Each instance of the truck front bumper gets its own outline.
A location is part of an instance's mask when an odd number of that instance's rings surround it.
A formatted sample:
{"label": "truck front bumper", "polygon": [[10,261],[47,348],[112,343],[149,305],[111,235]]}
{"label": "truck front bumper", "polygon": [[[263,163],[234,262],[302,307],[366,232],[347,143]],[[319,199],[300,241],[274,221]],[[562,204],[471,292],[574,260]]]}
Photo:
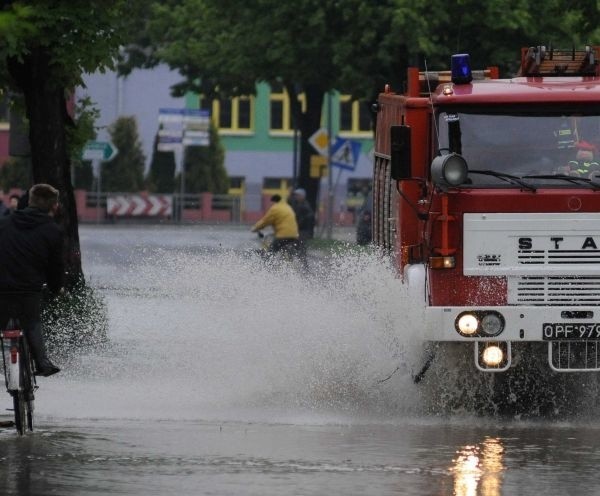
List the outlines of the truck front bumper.
{"label": "truck front bumper", "polygon": [[[454,341],[462,342],[485,341],[510,341],[514,342],[541,341],[600,341],[600,306],[502,306],[480,307],[426,307],[426,322],[425,339],[432,341]],[[471,314],[475,316],[475,320],[481,321],[483,317],[490,313],[498,314],[504,322],[503,328],[497,335],[489,336],[480,331],[469,335],[462,335],[458,329],[458,320],[462,315]]]}
{"label": "truck front bumper", "polygon": [[[426,329],[424,339],[433,342],[450,342],[473,343],[475,365],[482,372],[502,372],[511,367],[513,346],[519,343],[534,342],[547,343],[548,363],[551,369],[557,372],[600,372],[600,306],[503,306],[501,307],[428,307],[426,311]],[[488,320],[487,331],[493,330],[493,335],[486,334],[483,323],[484,318],[489,315],[494,315]],[[461,318],[466,316],[460,325]]]}

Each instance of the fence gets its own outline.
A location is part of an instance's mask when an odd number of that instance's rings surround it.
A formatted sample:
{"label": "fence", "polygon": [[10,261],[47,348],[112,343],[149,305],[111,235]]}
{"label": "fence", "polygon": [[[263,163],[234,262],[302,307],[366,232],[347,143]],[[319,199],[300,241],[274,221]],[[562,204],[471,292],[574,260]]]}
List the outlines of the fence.
{"label": "fence", "polygon": [[232,195],[220,195],[209,193],[177,195],[155,194],[146,192],[134,193],[99,193],[76,189],[75,194],[79,220],[83,222],[116,222],[120,220],[151,220],[175,222],[226,222],[239,223],[248,221],[244,216],[241,197]]}

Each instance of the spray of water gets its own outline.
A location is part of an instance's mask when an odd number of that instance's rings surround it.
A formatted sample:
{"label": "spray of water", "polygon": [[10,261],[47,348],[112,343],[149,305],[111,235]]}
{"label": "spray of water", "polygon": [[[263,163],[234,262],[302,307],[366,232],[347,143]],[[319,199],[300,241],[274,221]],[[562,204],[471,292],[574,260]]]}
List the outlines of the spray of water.
{"label": "spray of water", "polygon": [[267,266],[260,258],[222,249],[220,233],[196,246],[191,231],[183,242],[155,242],[149,237],[139,240],[137,231],[127,231],[118,239],[126,248],[100,245],[105,255],[86,268],[88,278],[106,300],[108,312],[108,345],[58,358],[65,372],[41,384],[37,413],[62,418],[156,418],[321,422],[392,420],[409,416],[483,414],[538,417],[596,411],[600,390],[596,376],[576,374],[554,374],[549,371],[543,350],[525,349],[515,355],[515,367],[505,374],[481,374],[474,369],[472,347],[444,346],[418,386],[411,380],[424,364],[422,333],[423,306],[406,292],[389,261],[372,253],[351,251],[311,264],[311,275],[304,275],[287,266]]}
{"label": "spray of water", "polygon": [[339,255],[323,264],[315,264],[309,277],[287,267],[268,267],[257,257],[245,257],[232,251],[190,252],[156,249],[138,252],[117,270],[104,267],[98,281],[103,288],[108,308],[110,345],[91,354],[75,355],[66,363],[63,377],[43,385],[39,413],[63,417],[224,419],[241,420],[263,419],[289,421],[331,418],[335,421],[351,417],[384,417],[418,413],[420,407],[411,374],[420,361],[422,309],[411,301],[388,262],[369,252]]}

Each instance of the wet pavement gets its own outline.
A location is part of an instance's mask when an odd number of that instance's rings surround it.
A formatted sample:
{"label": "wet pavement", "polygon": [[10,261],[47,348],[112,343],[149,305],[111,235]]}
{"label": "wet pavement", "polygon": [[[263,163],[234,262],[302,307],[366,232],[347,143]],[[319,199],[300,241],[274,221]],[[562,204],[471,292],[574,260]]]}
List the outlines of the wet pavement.
{"label": "wet pavement", "polygon": [[[41,379],[36,401],[36,431],[20,439],[9,429],[0,430],[0,478],[5,495],[274,495],[580,495],[600,494],[598,475],[600,428],[592,408],[578,416],[556,418],[500,418],[467,411],[448,412],[432,410],[428,390],[412,383],[411,376],[420,348],[417,339],[421,314],[384,261],[366,252],[339,256],[309,276],[286,270],[266,268],[262,262],[243,254],[256,243],[247,230],[216,227],[83,227],[81,233],[86,276],[103,296],[108,308],[110,344],[100,349],[79,352],[61,361],[64,371],[53,378]],[[11,399],[5,393],[0,407],[7,408]],[[447,394],[461,394],[454,383]]]}

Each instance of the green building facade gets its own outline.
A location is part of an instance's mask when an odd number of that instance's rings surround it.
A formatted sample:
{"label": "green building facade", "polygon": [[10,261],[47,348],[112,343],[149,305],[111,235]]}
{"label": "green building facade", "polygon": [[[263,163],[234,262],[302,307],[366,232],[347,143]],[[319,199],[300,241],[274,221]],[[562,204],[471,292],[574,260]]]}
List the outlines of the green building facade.
{"label": "green building facade", "polygon": [[[299,138],[295,132],[291,116],[289,97],[283,87],[276,87],[263,83],[258,83],[255,95],[208,101],[194,94],[186,95],[187,108],[201,108],[209,110],[213,121],[217,128],[226,152],[225,165],[231,181],[230,193],[243,196],[245,209],[252,211],[261,209],[264,195],[286,190],[293,185],[298,168]],[[333,92],[330,106],[326,98],[322,114],[322,129],[328,129],[328,109],[331,108],[331,127],[333,136],[361,143],[361,153],[353,171],[332,167],[332,180],[337,211],[352,210],[361,205],[371,182],[373,137],[372,118],[368,103],[354,100],[349,96]],[[327,190],[329,178],[324,178],[321,187],[322,197]],[[299,96],[302,105],[303,96]]]}

